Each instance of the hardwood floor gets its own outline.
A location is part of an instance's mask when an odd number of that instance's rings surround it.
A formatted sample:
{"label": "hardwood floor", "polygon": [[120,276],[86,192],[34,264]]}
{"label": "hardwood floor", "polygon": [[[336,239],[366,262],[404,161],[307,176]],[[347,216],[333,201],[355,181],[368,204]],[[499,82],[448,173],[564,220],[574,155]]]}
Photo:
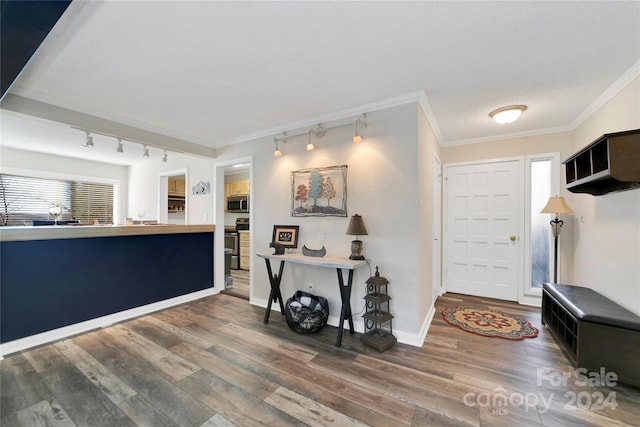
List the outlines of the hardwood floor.
{"label": "hardwood floor", "polygon": [[[622,385],[611,387],[580,387],[572,376],[565,386],[553,383],[565,373],[575,373],[550,335],[540,325],[539,309],[501,301],[447,294],[437,300],[437,310],[425,343],[421,348],[398,344],[382,354],[361,344],[358,335],[344,334],[342,348],[334,347],[336,328],[326,326],[319,334],[308,336],[293,333],[276,311],[267,325],[261,323],[265,311],[240,299],[220,294],[10,356],[1,362],[0,426],[13,426],[285,426],[289,425],[332,426],[538,426],[609,426],[640,425],[640,390]],[[516,341],[480,337],[444,323],[440,314],[444,308],[461,305],[494,309],[525,317],[541,330],[538,338]],[[601,402],[603,410],[583,408]],[[573,400],[579,409],[566,406]],[[618,406],[612,409],[613,395]]]}
{"label": "hardwood floor", "polygon": [[235,296],[246,300],[250,300],[250,279],[248,270],[231,270],[231,274],[233,282],[233,286],[222,291],[225,294]]}

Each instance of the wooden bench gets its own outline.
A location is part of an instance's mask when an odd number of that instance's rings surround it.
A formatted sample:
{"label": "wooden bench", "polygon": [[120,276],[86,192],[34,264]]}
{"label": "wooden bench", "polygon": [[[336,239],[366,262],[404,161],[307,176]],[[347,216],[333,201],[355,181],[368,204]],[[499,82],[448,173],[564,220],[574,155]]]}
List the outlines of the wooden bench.
{"label": "wooden bench", "polygon": [[543,283],[542,322],[556,339],[576,368],[585,368],[590,372],[599,372],[602,367],[607,372],[615,372],[620,382],[640,387],[640,317],[593,290],[589,288],[551,283]]}

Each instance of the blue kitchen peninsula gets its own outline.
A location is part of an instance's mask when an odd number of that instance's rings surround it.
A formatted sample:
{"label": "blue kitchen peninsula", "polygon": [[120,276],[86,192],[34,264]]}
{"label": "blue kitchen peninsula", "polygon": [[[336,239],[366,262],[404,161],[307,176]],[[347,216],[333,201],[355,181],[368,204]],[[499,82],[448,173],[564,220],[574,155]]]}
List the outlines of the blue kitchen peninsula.
{"label": "blue kitchen peninsula", "polygon": [[80,226],[6,227],[0,229],[0,340],[4,354],[82,331],[101,326],[100,322],[118,321],[168,306],[207,292],[213,293],[213,245],[215,225],[135,225],[131,226]]}

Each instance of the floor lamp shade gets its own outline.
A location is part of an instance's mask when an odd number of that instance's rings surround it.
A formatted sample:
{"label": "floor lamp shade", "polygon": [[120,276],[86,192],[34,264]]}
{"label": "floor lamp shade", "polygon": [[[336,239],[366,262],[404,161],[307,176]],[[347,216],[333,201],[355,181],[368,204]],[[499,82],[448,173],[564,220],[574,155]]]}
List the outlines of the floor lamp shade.
{"label": "floor lamp shade", "polygon": [[368,233],[362,217],[362,216],[356,214],[351,217],[346,233],[348,235],[356,235],[356,240],[351,241],[351,252],[350,259],[359,260],[364,260],[363,251],[363,245],[362,241],[358,239],[358,235],[368,235]]}
{"label": "floor lamp shade", "polygon": [[566,214],[570,214],[575,213],[567,204],[563,197],[551,197],[540,213],[551,213],[555,215],[554,219],[550,221],[554,238],[554,282],[558,283],[557,271],[558,257],[558,240],[563,222],[563,221],[559,219],[559,214],[563,213]]}

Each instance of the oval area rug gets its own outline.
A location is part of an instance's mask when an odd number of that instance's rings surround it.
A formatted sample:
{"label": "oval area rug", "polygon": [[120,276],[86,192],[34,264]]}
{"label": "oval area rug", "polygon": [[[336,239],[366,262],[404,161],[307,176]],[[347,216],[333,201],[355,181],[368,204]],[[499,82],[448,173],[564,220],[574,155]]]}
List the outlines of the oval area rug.
{"label": "oval area rug", "polygon": [[492,337],[497,337],[510,340],[522,340],[526,338],[535,338],[538,334],[538,329],[532,326],[529,321],[510,315],[493,310],[463,307],[458,307],[454,308],[448,308],[442,311],[443,319],[448,323],[468,332],[483,336]]}

